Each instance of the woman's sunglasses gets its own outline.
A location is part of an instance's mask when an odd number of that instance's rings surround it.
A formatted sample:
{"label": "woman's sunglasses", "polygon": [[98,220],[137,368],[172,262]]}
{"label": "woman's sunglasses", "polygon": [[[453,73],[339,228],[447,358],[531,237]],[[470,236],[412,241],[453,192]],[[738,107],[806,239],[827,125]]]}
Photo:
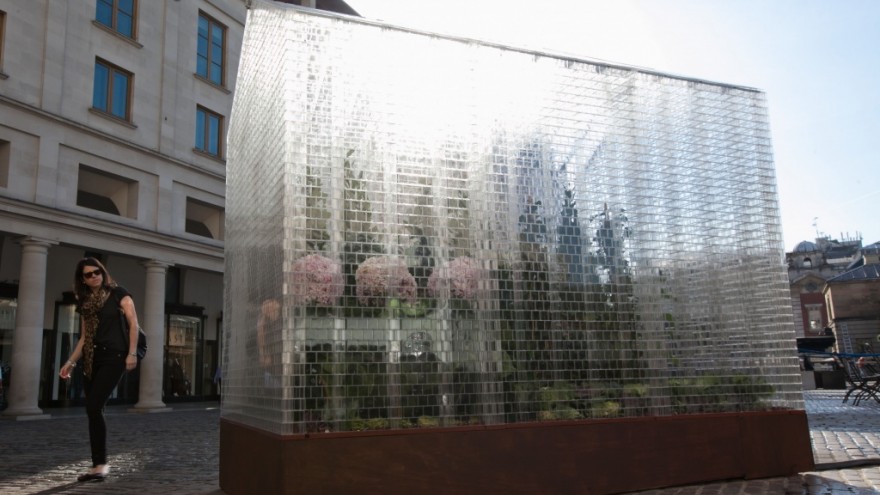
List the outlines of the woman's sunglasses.
{"label": "woman's sunglasses", "polygon": [[83,272],[83,278],[86,279],[90,279],[99,276],[101,276],[101,269],[97,269],[92,271],[87,272]]}

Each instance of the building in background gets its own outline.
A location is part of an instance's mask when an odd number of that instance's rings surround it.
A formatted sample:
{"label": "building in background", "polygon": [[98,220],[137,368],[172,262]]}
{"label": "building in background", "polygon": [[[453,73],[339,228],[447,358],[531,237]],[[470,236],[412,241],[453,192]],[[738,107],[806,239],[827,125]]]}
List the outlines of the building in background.
{"label": "building in background", "polygon": [[822,291],[829,310],[828,317],[837,342],[837,352],[875,353],[878,348],[878,337],[880,337],[880,241],[860,249],[857,259],[849,266],[848,270],[828,280]]}
{"label": "building in background", "polygon": [[827,306],[822,292],[826,281],[846,271],[850,265],[858,259],[862,242],[861,238],[835,240],[825,237],[818,237],[815,242],[803,241],[798,244],[793,251],[786,254],[792,305],[792,312],[797,338],[812,338],[825,336],[825,329],[829,323]]}
{"label": "building in background", "polygon": [[[246,11],[245,0],[178,1],[96,0],[81,2],[56,2],[48,0],[0,0],[0,358],[7,400],[0,405],[8,416],[43,415],[42,408],[80,403],[79,376],[66,383],[56,373],[75,345],[79,323],[71,293],[75,263],[85,255],[100,258],[115,278],[133,294],[141,325],[147,332],[150,350],[136,373],[129,374],[118,389],[116,400],[134,402],[143,409],[162,408],[168,401],[218,397],[217,374],[222,310],[226,127],[232,101]],[[343,1],[292,2],[354,15]]]}
{"label": "building in background", "polygon": [[826,352],[869,352],[876,342],[876,337],[880,330],[880,307],[863,299],[864,292],[880,286],[870,284],[877,279],[871,267],[877,257],[877,244],[862,247],[861,237],[849,238],[839,241],[819,236],[815,242],[804,241],[798,244],[792,252],[786,254],[790,286],[790,293],[798,347],[801,351],[802,376],[805,389],[824,388],[845,388],[844,373]]}

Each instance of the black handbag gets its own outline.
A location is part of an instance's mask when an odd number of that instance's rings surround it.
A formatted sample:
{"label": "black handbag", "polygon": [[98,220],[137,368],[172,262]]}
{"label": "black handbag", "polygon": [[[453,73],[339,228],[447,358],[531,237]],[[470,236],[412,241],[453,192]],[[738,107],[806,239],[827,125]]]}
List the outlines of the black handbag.
{"label": "black handbag", "polygon": [[[146,353],[147,349],[146,334],[140,326],[138,328],[138,339],[136,351],[138,360],[143,359]],[[124,341],[126,345],[126,349],[128,349],[130,330],[129,324],[123,309],[119,304],[119,309],[121,324],[120,326],[124,335]],[[118,303],[122,301],[117,300]]]}

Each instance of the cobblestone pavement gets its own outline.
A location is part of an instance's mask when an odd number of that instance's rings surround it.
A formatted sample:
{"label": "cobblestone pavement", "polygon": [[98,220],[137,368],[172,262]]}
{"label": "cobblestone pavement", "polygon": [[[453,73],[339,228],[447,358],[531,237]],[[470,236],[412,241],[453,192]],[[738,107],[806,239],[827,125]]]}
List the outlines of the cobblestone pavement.
{"label": "cobblestone pavement", "polygon": [[202,403],[197,406],[191,405],[160,413],[128,413],[128,406],[107,408],[108,450],[111,473],[104,482],[77,483],[76,477],[91,467],[86,416],[83,408],[62,412],[47,410],[54,417],[44,420],[18,421],[0,420],[0,495],[48,494],[181,494],[222,495],[219,486],[219,406],[215,403]]}
{"label": "cobblestone pavement", "polygon": [[816,471],[785,477],[745,481],[741,480],[636,492],[640,495],[807,495],[880,494],[880,404],[869,399],[856,406],[842,403],[844,390],[814,390],[805,392],[805,401],[812,442]]}
{"label": "cobblestone pavement", "polygon": [[[218,482],[219,448],[218,428],[219,408],[215,402],[176,406],[170,413],[129,413],[127,407],[110,407],[107,413],[111,474],[106,481],[97,483],[76,483],[76,477],[90,466],[86,418],[82,408],[65,411],[49,410],[52,419],[27,421],[0,420],[0,495],[47,494],[178,494],[223,495]],[[786,477],[745,481],[739,480],[638,492],[639,495],[802,495],[880,494],[880,405],[872,401],[855,406],[842,403],[843,391],[805,391],[805,399],[817,470]]]}

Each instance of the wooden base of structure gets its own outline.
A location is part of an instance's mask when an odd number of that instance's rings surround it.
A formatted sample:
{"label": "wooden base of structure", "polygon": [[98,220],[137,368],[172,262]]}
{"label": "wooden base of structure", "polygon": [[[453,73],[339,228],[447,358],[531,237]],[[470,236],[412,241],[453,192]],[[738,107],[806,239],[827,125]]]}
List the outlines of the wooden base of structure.
{"label": "wooden base of structure", "polygon": [[804,411],[773,411],[767,412],[692,415],[517,424],[493,426],[402,430],[278,436],[225,419],[221,419],[220,486],[227,495],[274,494],[435,494],[554,494],[561,493],[608,494],[729,479],[750,479],[783,476],[811,470],[814,466],[807,418]]}

